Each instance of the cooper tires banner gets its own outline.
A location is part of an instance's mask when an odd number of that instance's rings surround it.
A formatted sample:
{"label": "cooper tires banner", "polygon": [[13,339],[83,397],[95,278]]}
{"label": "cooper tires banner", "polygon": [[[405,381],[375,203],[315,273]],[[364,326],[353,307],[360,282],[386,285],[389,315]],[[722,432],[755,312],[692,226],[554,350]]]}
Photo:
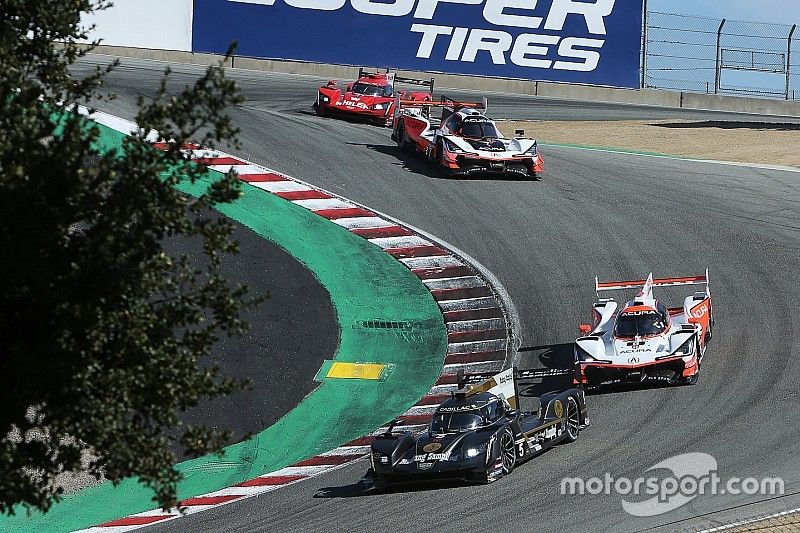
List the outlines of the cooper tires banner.
{"label": "cooper tires banner", "polygon": [[232,41],[238,41],[238,55],[252,57],[354,65],[384,66],[403,69],[635,88],[639,88],[643,0],[288,0],[194,0],[193,52],[224,53]]}

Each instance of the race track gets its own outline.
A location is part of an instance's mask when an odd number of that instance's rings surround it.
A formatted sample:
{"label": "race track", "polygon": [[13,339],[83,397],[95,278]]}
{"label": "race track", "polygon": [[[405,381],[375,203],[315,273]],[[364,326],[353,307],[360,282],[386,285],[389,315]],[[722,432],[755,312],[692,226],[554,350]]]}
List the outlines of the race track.
{"label": "race track", "polygon": [[[694,529],[753,514],[773,512],[800,506],[797,377],[800,373],[800,320],[795,315],[800,234],[800,174],[567,148],[545,148],[546,174],[541,182],[442,179],[420,159],[400,157],[386,129],[316,117],[308,112],[320,78],[234,71],[248,101],[232,114],[242,133],[242,157],[272,167],[386,213],[433,234],[468,253],[495,274],[508,291],[520,315],[522,343],[517,364],[525,367],[558,353],[575,338],[577,325],[589,316],[595,274],[610,279],[697,274],[709,267],[717,328],[696,387],[620,391],[588,397],[593,423],[576,444],[559,447],[524,465],[511,476],[489,486],[443,487],[375,494],[359,481],[369,466],[364,460],[326,475],[254,498],[153,527],[152,531],[290,531],[459,530],[624,531]],[[643,476],[650,465],[683,452],[707,452],[718,460],[720,477],[784,477],[787,496],[762,503],[769,496],[702,495],[676,511],[648,518],[636,518],[622,511],[619,495],[563,496],[558,491],[563,476]],[[612,105],[554,102],[531,97],[490,95],[490,114],[498,118],[764,120],[760,117]],[[151,95],[162,66],[157,63],[126,60],[126,66],[109,77],[109,89],[121,97],[99,107],[130,119],[136,95]],[[175,88],[190,81],[199,68],[176,66]],[[448,90],[455,96],[481,96]]]}

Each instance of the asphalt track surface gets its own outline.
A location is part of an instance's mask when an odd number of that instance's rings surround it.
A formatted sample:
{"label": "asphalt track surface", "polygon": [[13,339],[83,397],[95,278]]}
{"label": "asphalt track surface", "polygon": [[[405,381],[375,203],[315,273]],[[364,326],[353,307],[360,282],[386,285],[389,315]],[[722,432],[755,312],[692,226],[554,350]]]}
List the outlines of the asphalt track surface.
{"label": "asphalt track surface", "polygon": [[[239,337],[222,337],[213,348],[208,361],[218,365],[223,375],[237,379],[250,379],[251,385],[248,389],[228,396],[205,401],[182,416],[186,423],[201,423],[210,427],[223,427],[233,430],[233,441],[240,441],[246,434],[256,433],[271,425],[292,409],[319,384],[312,379],[325,358],[333,358],[338,345],[339,327],[328,292],[304,266],[281,248],[242,226],[236,226],[233,236],[240,244],[240,254],[223,257],[222,272],[232,284],[248,284],[251,296],[266,297],[258,306],[241,313],[250,323],[250,331]],[[180,251],[194,258],[204,258],[200,239],[185,239],[180,242]],[[172,242],[169,247],[177,247],[178,243]]]}
{"label": "asphalt track surface", "polygon": [[[554,147],[543,149],[547,169],[542,182],[444,179],[429,170],[424,161],[398,154],[386,129],[316,117],[307,112],[320,78],[235,71],[248,101],[232,113],[243,134],[241,156],[283,171],[384,212],[434,234],[470,254],[495,274],[511,295],[521,321],[522,346],[516,362],[522,367],[552,363],[566,354],[580,322],[587,320],[593,300],[593,278],[618,279],[696,274],[709,267],[717,326],[697,386],[613,391],[588,397],[592,424],[575,444],[559,447],[520,467],[512,475],[489,486],[439,486],[376,494],[361,479],[369,464],[364,460],[319,477],[271,493],[153,527],[151,531],[364,531],[385,530],[594,531],[691,530],[753,515],[800,507],[800,455],[797,387],[800,323],[795,311],[798,294],[797,274],[800,251],[800,174],[779,171]],[[623,512],[620,495],[561,495],[559,489],[563,476],[640,478],[656,462],[686,452],[705,452],[717,458],[719,477],[784,477],[786,496],[704,495],[667,514],[642,519]],[[530,97],[492,95],[490,111],[496,118],[671,119],[761,121],[762,117],[595,104],[554,102]],[[161,64],[133,61],[109,78],[108,88],[121,96],[100,108],[130,118],[135,95],[151,95]],[[191,81],[195,67],[176,66],[176,87]]]}

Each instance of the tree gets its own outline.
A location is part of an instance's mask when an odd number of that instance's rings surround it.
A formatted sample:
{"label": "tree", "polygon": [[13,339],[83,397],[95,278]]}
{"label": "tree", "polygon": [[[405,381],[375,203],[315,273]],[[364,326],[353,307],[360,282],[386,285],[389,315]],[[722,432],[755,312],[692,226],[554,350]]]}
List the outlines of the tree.
{"label": "tree", "polygon": [[[234,83],[226,78],[220,63],[178,95],[168,95],[164,80],[154,100],[139,102],[139,132],[125,140],[122,149],[101,153],[95,145],[100,131],[66,103],[90,103],[101,97],[102,78],[115,64],[78,80],[68,68],[89,50],[76,42],[87,38],[80,22],[81,15],[106,6],[93,0],[0,0],[0,305],[0,501],[0,511],[13,514],[15,505],[45,510],[62,494],[52,481],[58,473],[81,470],[81,455],[91,451],[89,472],[116,482],[133,475],[154,490],[156,502],[165,507],[175,505],[178,473],[173,467],[176,448],[192,456],[218,450],[229,438],[229,432],[182,425],[179,414],[204,399],[231,393],[246,385],[221,376],[217,368],[202,363],[219,336],[241,334],[248,327],[239,312],[255,302],[244,286],[231,286],[220,274],[220,258],[238,251],[230,223],[208,208],[234,200],[241,194],[236,176],[229,174],[210,185],[199,198],[180,194],[174,186],[181,180],[197,180],[208,169],[190,162],[181,149],[190,139],[208,147],[236,143],[236,131],[224,109],[241,101]],[[164,243],[201,238],[206,259],[200,267],[191,257],[165,251]],[[154,129],[170,149],[163,153],[152,148],[147,135]]]}

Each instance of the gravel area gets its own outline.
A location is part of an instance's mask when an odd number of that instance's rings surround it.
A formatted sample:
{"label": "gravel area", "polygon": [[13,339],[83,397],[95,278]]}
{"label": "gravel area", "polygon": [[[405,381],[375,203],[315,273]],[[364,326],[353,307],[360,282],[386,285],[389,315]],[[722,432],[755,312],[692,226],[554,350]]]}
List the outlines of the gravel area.
{"label": "gravel area", "polygon": [[505,121],[498,124],[504,134],[511,137],[517,129],[524,129],[527,136],[532,136],[543,142],[612,148],[660,153],[685,157],[752,163],[800,167],[800,124],[714,121],[687,121],[664,120],[652,121]]}

